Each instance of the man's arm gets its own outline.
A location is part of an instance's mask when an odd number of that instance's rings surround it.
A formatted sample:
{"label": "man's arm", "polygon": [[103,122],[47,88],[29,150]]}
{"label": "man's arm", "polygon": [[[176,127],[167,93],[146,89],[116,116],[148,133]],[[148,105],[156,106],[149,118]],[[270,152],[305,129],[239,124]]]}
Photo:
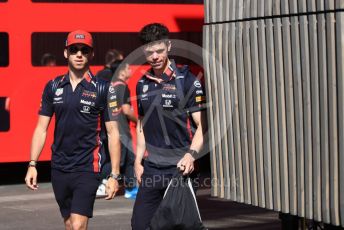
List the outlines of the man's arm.
{"label": "man's arm", "polygon": [[137,118],[134,113],[134,112],[131,107],[130,97],[130,93],[129,89],[127,85],[120,85],[118,86],[119,98],[119,103],[120,103],[123,114],[125,114],[128,119],[136,124],[137,122]]}
{"label": "man's arm", "polygon": [[207,127],[206,128],[207,122],[206,115],[206,111],[202,110],[204,111],[200,111],[192,113],[192,118],[195,123],[197,127],[196,131],[193,138],[190,148],[191,150],[195,150],[198,152],[200,152],[201,151],[205,140],[203,139],[205,138],[204,135],[206,131]]}
{"label": "man's arm", "polygon": [[[47,134],[47,130],[51,119],[51,117],[40,115],[38,119],[37,125],[34,131],[32,139],[30,154],[30,160],[33,161],[37,162],[38,159],[44,146]],[[26,184],[29,189],[35,190],[38,188],[37,183],[37,172],[36,167],[28,167],[27,173],[25,179]]]}
{"label": "man's arm", "polygon": [[123,114],[125,114],[128,119],[136,124],[137,124],[137,119],[135,115],[133,110],[131,109],[131,105],[129,104],[124,104],[121,106]]}
{"label": "man's arm", "polygon": [[[109,122],[105,122],[106,130],[107,130],[108,142],[108,146],[110,155],[111,163],[112,174],[120,174],[120,137],[118,127],[118,123],[115,121],[107,121]],[[106,186],[106,191],[108,195],[105,199],[113,199],[115,195],[119,188],[119,185],[117,180],[110,177],[109,176],[108,182]]]}
{"label": "man's arm", "polygon": [[[204,141],[204,135],[206,131],[207,127],[205,126],[207,125],[206,118],[206,111],[202,110],[204,111],[199,111],[192,113],[192,117],[194,122],[197,127],[197,128],[191,143],[190,150],[194,150],[199,153],[201,150],[203,146]],[[194,161],[198,157],[189,153],[186,153],[182,159],[178,162],[177,167],[181,169],[183,171],[183,175],[191,174],[194,169]]]}
{"label": "man's arm", "polygon": [[146,150],[145,139],[144,134],[142,128],[142,119],[139,119],[137,123],[136,130],[137,141],[136,156],[134,166],[136,177],[138,182],[141,183],[141,178],[144,169],[141,163],[145,152]]}

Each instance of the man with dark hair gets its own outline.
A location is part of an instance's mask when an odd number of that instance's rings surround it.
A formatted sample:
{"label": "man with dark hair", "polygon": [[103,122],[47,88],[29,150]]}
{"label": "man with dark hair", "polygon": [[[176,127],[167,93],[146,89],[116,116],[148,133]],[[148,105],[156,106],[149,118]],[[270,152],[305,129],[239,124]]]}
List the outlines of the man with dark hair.
{"label": "man with dark hair", "polygon": [[[205,120],[204,106],[205,100],[204,91],[200,82],[189,70],[187,66],[178,69],[173,60],[168,59],[168,53],[171,48],[171,42],[168,38],[168,28],[158,22],[144,26],[140,32],[140,39],[143,44],[143,50],[146,60],[152,68],[138,81],[136,89],[139,118],[137,126],[137,150],[135,162],[135,174],[140,185],[133,211],[132,226],[134,230],[144,230],[148,228],[152,217],[162,200],[169,181],[179,168],[184,175],[190,175],[195,169],[194,161],[198,158],[203,145],[203,135],[206,124]],[[145,160],[143,167],[141,163],[145,150],[149,151],[148,156]],[[193,133],[187,128],[189,124],[193,124],[195,129]]]}
{"label": "man with dark hair", "polygon": [[[111,49],[109,50],[108,50],[105,56],[105,64],[104,69],[103,69],[96,74],[96,77],[100,78],[107,81],[111,81],[112,78],[115,71],[115,68],[118,66],[114,63],[117,61],[123,60],[123,54],[119,51],[115,49]],[[113,66],[114,65],[116,66]]]}
{"label": "man with dark hair", "polygon": [[52,117],[55,113],[55,124],[54,141],[52,146],[51,173],[51,179],[55,197],[60,209],[61,214],[64,219],[65,229],[70,230],[87,229],[88,219],[92,217],[96,192],[99,182],[99,173],[102,165],[99,150],[101,144],[99,140],[99,128],[100,116],[104,119],[108,137],[112,170],[107,185],[107,199],[113,199],[118,189],[120,148],[118,127],[115,114],[108,110],[107,95],[111,96],[111,89],[108,83],[95,78],[89,70],[89,61],[94,57],[92,35],[86,31],[78,30],[69,33],[65,44],[64,55],[68,62],[68,73],[57,77],[46,84],[42,97],[37,126],[33,134],[31,149],[31,158],[25,179],[27,187],[33,190],[38,190],[36,165],[46,140],[47,130]]}
{"label": "man with dark hair", "polygon": [[[130,66],[122,61],[116,60],[111,66],[114,73],[112,78],[111,85],[113,88],[113,92],[110,99],[112,100],[111,109],[116,111],[117,115],[116,114],[120,133],[121,147],[121,151],[120,170],[123,175],[123,180],[125,187],[125,198],[131,199],[135,199],[137,191],[136,181],[134,175],[134,160],[135,158],[132,143],[132,137],[130,132],[129,121],[137,123],[137,119],[131,106],[130,97],[130,92],[126,82],[131,76]],[[97,190],[97,196],[101,197],[106,195],[105,191],[107,180],[103,179]],[[106,163],[101,174],[105,179],[105,175],[108,175],[110,169],[109,164]],[[107,137],[104,131],[104,125],[102,122],[102,132],[101,139],[103,143],[107,143]],[[101,150],[104,154],[102,155],[108,156],[109,149],[105,144]]]}
{"label": "man with dark hair", "polygon": [[159,23],[153,23],[146,26],[146,27],[142,29],[139,35],[139,38],[142,44],[147,44],[152,42],[161,40],[168,39],[168,37],[169,31],[167,27]]}

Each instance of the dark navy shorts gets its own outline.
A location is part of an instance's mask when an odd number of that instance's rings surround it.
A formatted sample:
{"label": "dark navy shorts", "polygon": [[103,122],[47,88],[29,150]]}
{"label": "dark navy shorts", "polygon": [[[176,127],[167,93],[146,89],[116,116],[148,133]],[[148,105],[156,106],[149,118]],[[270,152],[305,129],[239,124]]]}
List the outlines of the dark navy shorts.
{"label": "dark navy shorts", "polygon": [[97,189],[100,182],[100,177],[98,173],[88,172],[63,172],[52,168],[51,175],[51,179],[56,201],[58,203],[62,217],[67,218],[73,213],[89,217],[90,219],[93,215],[93,210],[96,194]]}

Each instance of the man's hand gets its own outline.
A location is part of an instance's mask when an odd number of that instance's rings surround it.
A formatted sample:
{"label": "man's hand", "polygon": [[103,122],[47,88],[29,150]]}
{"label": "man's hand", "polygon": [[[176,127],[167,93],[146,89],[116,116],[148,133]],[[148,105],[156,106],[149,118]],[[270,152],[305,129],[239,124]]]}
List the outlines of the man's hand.
{"label": "man's hand", "polygon": [[141,184],[141,179],[144,169],[141,163],[140,162],[136,162],[135,160],[134,167],[135,173],[138,183]]}
{"label": "man's hand", "polygon": [[191,174],[194,170],[194,163],[195,159],[190,153],[186,153],[182,159],[178,162],[177,167],[182,173],[183,171],[183,175],[187,175]]}
{"label": "man's hand", "polygon": [[119,189],[119,184],[117,180],[110,177],[109,178],[106,184],[106,191],[107,197],[104,198],[107,200],[109,200],[114,198],[116,194],[116,193]]}
{"label": "man's hand", "polygon": [[37,180],[37,172],[36,167],[28,167],[27,173],[25,179],[26,185],[29,189],[33,190],[37,190],[38,189]]}

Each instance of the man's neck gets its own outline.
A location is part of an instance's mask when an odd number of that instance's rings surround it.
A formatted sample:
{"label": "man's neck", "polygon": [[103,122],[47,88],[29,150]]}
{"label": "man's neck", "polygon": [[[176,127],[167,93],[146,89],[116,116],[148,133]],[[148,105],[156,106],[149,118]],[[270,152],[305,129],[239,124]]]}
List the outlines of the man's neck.
{"label": "man's neck", "polygon": [[126,82],[127,80],[127,78],[125,77],[119,76],[118,79],[123,81]]}
{"label": "man's neck", "polygon": [[86,68],[81,70],[69,69],[69,77],[72,82],[77,83],[81,82],[83,80],[84,76],[89,70],[90,69]]}

